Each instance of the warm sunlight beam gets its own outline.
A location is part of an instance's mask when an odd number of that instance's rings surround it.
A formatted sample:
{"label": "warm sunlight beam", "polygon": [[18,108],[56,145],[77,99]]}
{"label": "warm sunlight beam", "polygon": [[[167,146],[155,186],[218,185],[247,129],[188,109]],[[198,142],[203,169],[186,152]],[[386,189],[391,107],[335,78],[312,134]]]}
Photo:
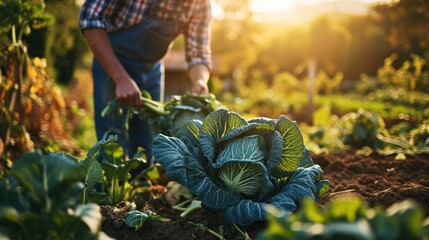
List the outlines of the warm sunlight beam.
{"label": "warm sunlight beam", "polygon": [[287,0],[289,1],[283,0],[252,0],[251,3],[251,7],[254,11],[261,12],[267,12],[274,11],[283,10],[287,9],[296,4],[300,2],[300,0]]}
{"label": "warm sunlight beam", "polygon": [[[259,12],[268,12],[285,10],[297,5],[309,5],[316,4],[322,2],[335,2],[335,0],[251,0],[251,7],[254,11]],[[359,1],[367,3],[383,2],[387,2],[392,0],[357,0]]]}

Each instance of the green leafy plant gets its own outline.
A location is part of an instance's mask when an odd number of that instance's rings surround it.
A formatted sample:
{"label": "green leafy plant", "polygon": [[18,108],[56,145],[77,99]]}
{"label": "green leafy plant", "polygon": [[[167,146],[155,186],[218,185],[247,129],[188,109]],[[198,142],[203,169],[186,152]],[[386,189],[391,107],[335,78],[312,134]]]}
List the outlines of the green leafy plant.
{"label": "green leafy plant", "polygon": [[330,105],[323,105],[313,113],[312,120],[313,118],[313,126],[308,126],[302,123],[301,127],[306,146],[312,153],[319,154],[323,152],[328,153],[343,151],[348,147],[343,143],[339,136],[337,126],[335,126],[339,119],[338,115],[332,114]]}
{"label": "green leafy plant", "polygon": [[95,144],[94,146],[90,148],[86,157],[81,161],[79,161],[79,167],[85,174],[83,181],[85,185],[82,198],[82,203],[86,203],[89,199],[95,202],[109,201],[103,199],[108,199],[108,196],[103,192],[98,192],[94,191],[96,184],[102,184],[104,180],[104,175],[103,170],[101,164],[97,160],[97,154],[100,152],[104,145],[117,141],[117,136],[110,136],[106,139],[103,139]]}
{"label": "green leafy plant", "polygon": [[103,186],[105,186],[108,195],[110,199],[109,204],[113,205],[125,199],[129,199],[132,194],[133,187],[131,181],[131,176],[129,172],[133,169],[139,166],[140,163],[145,161],[145,154],[141,150],[136,153],[131,159],[124,159],[124,153],[123,148],[116,142],[110,142],[103,146],[102,154],[101,167],[104,171],[104,182]]}
{"label": "green leafy plant", "polygon": [[[158,168],[160,167],[158,163],[145,169],[133,179],[131,179],[130,170],[136,168],[142,162],[146,161],[145,155],[141,149],[136,153],[132,159],[124,159],[123,154],[123,148],[117,142],[117,136],[110,135],[101,140],[89,150],[87,155],[79,164],[80,168],[85,174],[83,181],[85,185],[82,202],[84,203],[88,201],[105,204],[114,205],[122,201],[127,201],[133,198],[138,192],[150,190],[151,184],[150,180],[156,180],[159,176]],[[99,186],[96,189],[96,183]]]}
{"label": "green leafy plant", "polygon": [[395,69],[394,65],[394,61],[399,57],[395,55],[392,55],[384,60],[384,65],[378,69],[377,76],[384,87],[388,87],[399,88],[404,89],[406,94],[409,97],[408,102],[414,102],[413,93],[417,90],[424,92],[426,91],[429,85],[427,68],[425,70],[426,61],[419,55],[411,54],[411,60],[407,60],[403,63],[401,67]]}
{"label": "green leafy plant", "polygon": [[277,206],[285,214],[289,214],[295,210],[302,199],[308,197],[315,199],[327,192],[329,188],[329,182],[321,179],[323,170],[313,163],[309,151],[305,148],[302,136],[296,123],[283,116],[276,120],[265,118],[257,118],[247,121],[237,114],[221,108],[211,113],[202,121],[197,120],[187,123],[178,137],[171,137],[160,134],[154,138],[154,152],[155,158],[165,169],[167,176],[178,182],[189,189],[202,202],[202,206],[208,209],[224,212],[226,220],[230,223],[248,225],[256,221],[266,220],[266,208],[270,205]]}
{"label": "green leafy plant", "polygon": [[109,117],[115,112],[122,114],[126,114],[126,118],[135,117],[136,115],[142,119],[148,121],[151,130],[154,135],[161,133],[170,136],[176,136],[185,123],[195,119],[202,120],[207,115],[221,106],[221,103],[217,101],[214,95],[206,95],[194,96],[190,94],[178,95],[173,96],[169,101],[162,103],[153,100],[148,92],[143,91],[141,99],[142,101],[142,107],[138,108],[125,108],[123,104],[119,103],[116,99],[108,103],[102,114],[103,117]]}
{"label": "green leafy plant", "polygon": [[378,148],[382,148],[383,144],[377,137],[378,134],[386,134],[387,132],[384,121],[381,117],[374,113],[360,108],[357,112],[352,112],[345,115],[341,117],[338,128],[339,132],[339,137],[345,145],[351,146],[355,148],[359,148],[367,146],[377,149]]}
{"label": "green leafy plant", "polygon": [[134,228],[136,231],[140,229],[146,221],[154,221],[167,222],[171,220],[163,217],[159,215],[150,210],[147,210],[143,212],[136,210],[132,210],[134,211],[129,212],[126,217],[125,220],[125,224],[129,226]]}
{"label": "green leafy plant", "polygon": [[10,176],[0,181],[0,232],[14,239],[109,239],[106,235],[100,232],[102,218],[99,206],[95,204],[80,204],[84,185],[81,181],[85,173],[79,168],[78,160],[64,153],[55,153],[43,154],[39,151],[29,153],[24,153],[9,171]]}
{"label": "green leafy plant", "polygon": [[429,153],[429,121],[420,123],[416,128],[412,129],[406,134],[401,134],[398,136],[384,136],[380,134],[377,135],[377,138],[386,143],[386,147],[378,151],[379,152],[387,155],[392,154],[396,154],[396,159],[402,159],[406,158],[406,155],[426,154]]}
{"label": "green leafy plant", "polygon": [[329,240],[338,239],[358,239],[362,240],[383,239],[390,239],[394,240],[407,239],[429,239],[429,218],[424,219],[424,214],[422,209],[415,202],[408,200],[398,203],[386,209],[380,207],[374,208],[368,208],[364,202],[357,196],[334,199],[327,203],[324,209],[318,208],[311,199],[304,200],[301,210],[287,217],[279,216],[277,210],[273,207],[268,210],[269,213],[268,228],[257,236],[256,240],[287,239],[297,239],[301,240],[314,239],[325,239]]}

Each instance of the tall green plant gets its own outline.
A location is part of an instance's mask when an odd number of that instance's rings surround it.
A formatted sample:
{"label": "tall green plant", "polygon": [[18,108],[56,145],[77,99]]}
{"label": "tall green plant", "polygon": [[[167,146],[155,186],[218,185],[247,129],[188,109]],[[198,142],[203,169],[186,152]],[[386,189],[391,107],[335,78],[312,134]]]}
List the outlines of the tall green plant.
{"label": "tall green plant", "polygon": [[[117,142],[117,136],[109,136],[100,141],[89,150],[86,158],[79,162],[80,166],[80,169],[84,171],[85,175],[84,179],[85,187],[83,194],[82,202],[85,203],[89,201],[114,205],[124,200],[129,200],[135,193],[138,176],[133,180],[131,180],[130,170],[136,168],[141,162],[145,161],[145,154],[140,150],[130,159],[125,159],[123,149]],[[154,166],[147,169],[141,174],[143,175],[157,166]]]}
{"label": "tall green plant", "polygon": [[14,87],[10,89],[11,92],[9,101],[5,101],[9,111],[17,111],[19,115],[19,121],[22,121],[22,105],[21,101],[24,64],[28,57],[27,52],[27,47],[22,40],[24,34],[30,34],[32,29],[37,29],[52,23],[53,17],[45,12],[45,4],[43,0],[4,0],[0,6],[0,14],[2,17],[0,20],[0,46],[2,49],[0,57],[1,57],[1,65],[12,72],[13,85]]}
{"label": "tall green plant", "polygon": [[[46,57],[48,61],[52,63],[53,73],[58,83],[67,84],[72,83],[75,71],[83,62],[86,53],[89,53],[89,49],[84,38],[83,37],[79,28],[77,19],[80,11],[80,7],[75,0],[46,0],[46,11],[53,15],[55,18],[55,23],[50,26],[42,33],[46,39],[44,43],[45,45]],[[27,40],[33,44],[41,40],[35,38]]]}
{"label": "tall green plant", "polygon": [[25,65],[32,64],[27,53],[27,45],[22,41],[24,34],[30,34],[32,29],[36,29],[47,25],[52,22],[52,17],[44,12],[45,5],[43,0],[3,0],[0,5],[0,45],[0,117],[3,121],[0,122],[0,147],[0,156],[5,149],[16,142],[21,150],[32,150],[32,142],[27,131],[24,121],[23,90],[23,81],[25,69]]}
{"label": "tall green plant", "polygon": [[[85,185],[82,198],[82,203],[84,204],[90,200],[96,201],[101,201],[106,198],[105,194],[100,194],[94,193],[93,189],[94,189],[97,183],[99,184],[103,183],[104,178],[103,176],[103,172],[102,168],[100,164],[97,160],[97,156],[103,146],[109,143],[116,141],[118,138],[113,136],[106,139],[103,139],[93,146],[88,152],[87,156],[83,160],[79,162],[79,168],[83,171],[85,176],[83,181]],[[100,200],[93,200],[98,198]],[[98,195],[102,195],[98,197]]]}
{"label": "tall green plant", "polygon": [[104,185],[106,188],[107,193],[109,197],[109,204],[113,205],[132,196],[133,187],[132,185],[130,171],[131,170],[139,166],[140,163],[144,161],[145,163],[145,155],[142,151],[138,151],[135,156],[130,159],[124,159],[124,150],[118,143],[114,142],[115,143],[109,143],[104,146],[102,153],[102,158],[101,165],[104,172]]}

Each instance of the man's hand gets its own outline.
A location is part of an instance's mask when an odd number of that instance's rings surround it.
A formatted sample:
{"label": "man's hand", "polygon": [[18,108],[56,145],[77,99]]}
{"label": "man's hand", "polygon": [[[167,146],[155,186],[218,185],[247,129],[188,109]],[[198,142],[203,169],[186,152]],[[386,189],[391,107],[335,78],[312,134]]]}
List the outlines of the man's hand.
{"label": "man's hand", "polygon": [[209,93],[207,84],[209,79],[210,74],[209,70],[206,65],[198,64],[193,66],[189,69],[189,75],[192,83],[192,87],[191,92],[194,96],[199,95],[206,95]]}
{"label": "man's hand", "polygon": [[116,96],[118,100],[119,101],[128,105],[128,106],[135,107],[140,107],[142,103],[141,101],[141,97],[142,93],[137,85],[134,80],[128,77],[129,78],[119,79],[118,79],[114,82],[116,82]]}
{"label": "man's hand", "polygon": [[99,29],[96,28],[92,29],[85,29],[83,33],[88,42],[90,48],[96,58],[104,68],[108,75],[112,78],[115,83],[116,87],[116,96],[119,101],[133,107],[137,107],[141,106],[141,92],[139,88],[132,78],[129,75],[121,64],[116,56],[108,39],[107,32],[103,29]]}
{"label": "man's hand", "polygon": [[192,87],[191,92],[194,96],[199,95],[207,95],[209,93],[208,88],[206,81],[201,79],[202,80],[197,80],[197,81],[193,83]]}

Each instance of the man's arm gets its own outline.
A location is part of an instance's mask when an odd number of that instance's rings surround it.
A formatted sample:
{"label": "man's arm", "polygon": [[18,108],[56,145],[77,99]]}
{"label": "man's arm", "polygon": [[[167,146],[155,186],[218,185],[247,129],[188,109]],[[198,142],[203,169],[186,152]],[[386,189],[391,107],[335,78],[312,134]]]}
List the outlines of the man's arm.
{"label": "man's arm", "polygon": [[208,88],[207,84],[210,76],[212,62],[211,61],[211,51],[210,47],[211,37],[211,28],[212,18],[210,0],[203,0],[201,1],[195,1],[196,7],[185,32],[185,39],[186,57],[189,67],[189,75],[193,86],[191,90],[193,95],[204,94],[208,94]]}
{"label": "man's arm", "polygon": [[209,93],[207,84],[210,76],[210,74],[209,70],[207,66],[203,64],[195,64],[197,65],[193,65],[189,70],[189,73],[190,79],[192,83],[192,87],[191,91],[193,95],[205,94]]}
{"label": "man's arm", "polygon": [[83,34],[88,42],[89,46],[95,57],[100,63],[107,73],[113,80],[115,82],[116,88],[115,92],[117,97],[118,101],[122,102],[130,106],[141,106],[141,92],[139,88],[132,78],[128,74],[116,56],[109,41],[107,34],[105,30],[100,28],[89,28],[83,30]]}

